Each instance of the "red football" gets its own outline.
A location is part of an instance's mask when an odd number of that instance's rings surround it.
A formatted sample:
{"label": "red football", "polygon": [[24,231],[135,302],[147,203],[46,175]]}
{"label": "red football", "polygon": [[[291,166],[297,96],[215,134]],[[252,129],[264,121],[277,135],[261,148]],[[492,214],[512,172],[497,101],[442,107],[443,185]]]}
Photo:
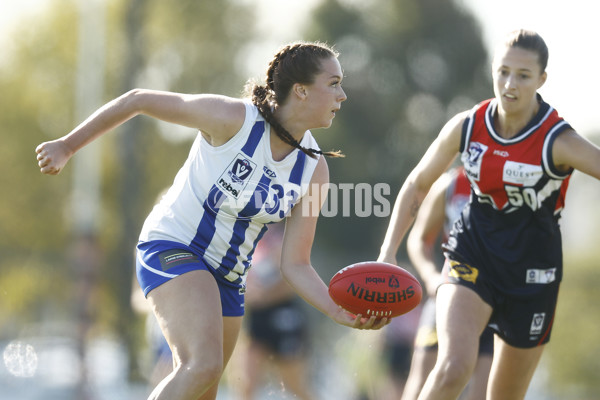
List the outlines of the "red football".
{"label": "red football", "polygon": [[334,302],[346,310],[354,314],[362,314],[363,316],[394,317],[404,314],[412,310],[419,304],[422,297],[422,287],[416,278],[402,267],[386,263],[370,261],[357,263],[346,267],[337,272],[332,278],[329,284],[329,293]]}

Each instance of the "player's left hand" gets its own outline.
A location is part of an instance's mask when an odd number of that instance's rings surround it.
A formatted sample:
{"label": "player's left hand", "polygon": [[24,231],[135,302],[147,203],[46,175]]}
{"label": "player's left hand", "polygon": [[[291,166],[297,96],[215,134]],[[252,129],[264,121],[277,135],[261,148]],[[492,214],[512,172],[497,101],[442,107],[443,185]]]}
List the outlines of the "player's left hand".
{"label": "player's left hand", "polygon": [[376,316],[367,317],[363,317],[360,313],[356,318],[352,327],[356,329],[365,330],[377,330],[382,328],[387,325],[391,322],[391,318],[389,319],[385,317],[381,318],[377,318]]}

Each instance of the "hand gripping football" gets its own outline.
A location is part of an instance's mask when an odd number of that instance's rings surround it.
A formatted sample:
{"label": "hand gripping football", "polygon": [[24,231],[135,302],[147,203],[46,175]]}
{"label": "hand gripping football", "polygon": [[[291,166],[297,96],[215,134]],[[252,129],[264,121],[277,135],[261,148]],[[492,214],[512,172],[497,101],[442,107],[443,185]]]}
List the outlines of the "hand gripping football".
{"label": "hand gripping football", "polygon": [[422,297],[422,287],[416,278],[402,267],[386,263],[370,261],[353,264],[342,269],[333,276],[329,284],[329,294],[335,303],[351,313],[366,316],[386,317],[391,318],[404,314],[412,310],[419,304]]}

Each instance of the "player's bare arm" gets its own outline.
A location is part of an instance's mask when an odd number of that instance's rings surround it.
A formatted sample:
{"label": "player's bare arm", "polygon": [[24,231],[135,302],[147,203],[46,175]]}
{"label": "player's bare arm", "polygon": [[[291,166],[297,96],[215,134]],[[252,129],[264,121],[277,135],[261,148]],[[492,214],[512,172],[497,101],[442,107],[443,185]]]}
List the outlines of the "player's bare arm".
{"label": "player's bare arm", "polygon": [[567,130],[559,135],[556,139],[553,146],[553,161],[557,168],[563,172],[567,171],[571,168],[578,170],[596,178],[600,180],[600,148],[575,132],[574,130]]}
{"label": "player's bare arm", "polygon": [[335,304],[328,294],[328,288],[312,266],[310,260],[311,250],[318,217],[318,212],[315,212],[314,203],[318,204],[318,211],[325,201],[325,190],[321,190],[329,183],[329,172],[325,158],[321,157],[313,174],[309,191],[293,209],[290,217],[287,219],[282,251],[281,271],[284,278],[304,300],[340,324],[360,329],[378,329],[389,322],[385,319],[375,320],[375,317],[369,318],[355,318]]}
{"label": "player's bare arm", "polygon": [[54,141],[42,143],[36,150],[38,162],[41,172],[47,174],[58,174],[75,152],[105,133],[117,127],[137,115],[141,114],[151,116],[169,122],[198,129],[202,131],[205,138],[215,147],[228,141],[242,126],[245,116],[245,108],[241,100],[217,95],[191,95],[140,89],[134,89],[111,101],[100,108],[67,135]]}
{"label": "player's bare arm", "polygon": [[413,222],[424,199],[430,188],[437,179],[450,165],[456,157],[460,145],[461,131],[467,112],[456,115],[443,127],[438,136],[432,143],[421,160],[408,176],[400,191],[396,200],[390,221],[378,260],[396,264],[396,252],[409,228]]}

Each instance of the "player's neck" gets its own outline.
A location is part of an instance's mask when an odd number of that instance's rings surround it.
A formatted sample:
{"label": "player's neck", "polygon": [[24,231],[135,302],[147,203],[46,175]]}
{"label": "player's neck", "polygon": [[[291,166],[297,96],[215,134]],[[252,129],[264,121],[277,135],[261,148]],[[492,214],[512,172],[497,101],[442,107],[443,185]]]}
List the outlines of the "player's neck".
{"label": "player's neck", "polygon": [[521,132],[535,116],[539,109],[539,103],[535,102],[531,106],[524,110],[516,112],[507,112],[499,107],[496,114],[494,121],[496,132],[502,137],[508,139],[513,137]]}

